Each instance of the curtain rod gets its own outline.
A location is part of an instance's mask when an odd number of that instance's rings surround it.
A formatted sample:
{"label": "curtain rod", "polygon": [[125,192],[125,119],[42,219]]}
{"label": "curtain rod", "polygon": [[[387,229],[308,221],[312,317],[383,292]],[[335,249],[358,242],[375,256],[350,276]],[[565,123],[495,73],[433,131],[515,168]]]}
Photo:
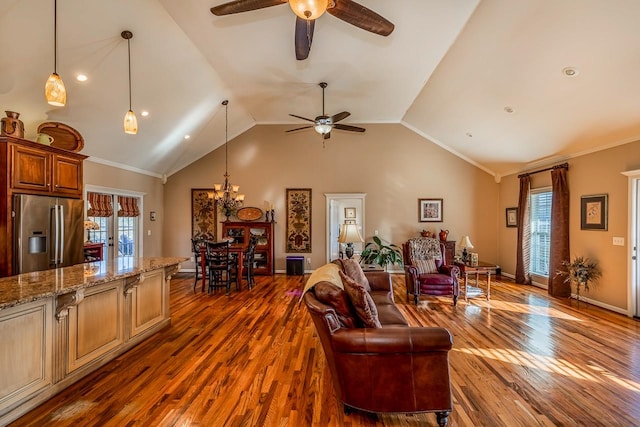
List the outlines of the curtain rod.
{"label": "curtain rod", "polygon": [[568,169],[569,165],[565,161],[565,163],[546,168],[518,175],[518,178],[520,178],[547,171],[555,169],[562,169],[560,168]]}

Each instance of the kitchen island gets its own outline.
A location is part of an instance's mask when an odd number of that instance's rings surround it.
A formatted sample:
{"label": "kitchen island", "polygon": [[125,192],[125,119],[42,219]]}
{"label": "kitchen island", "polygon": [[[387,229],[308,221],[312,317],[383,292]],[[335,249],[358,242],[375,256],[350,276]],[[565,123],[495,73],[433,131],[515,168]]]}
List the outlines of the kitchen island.
{"label": "kitchen island", "polygon": [[169,307],[169,286],[171,277],[180,270],[180,264],[187,258],[140,258],[124,257],[115,260],[81,264],[69,267],[30,273],[0,279],[0,426],[10,422],[88,374],[170,324]]}

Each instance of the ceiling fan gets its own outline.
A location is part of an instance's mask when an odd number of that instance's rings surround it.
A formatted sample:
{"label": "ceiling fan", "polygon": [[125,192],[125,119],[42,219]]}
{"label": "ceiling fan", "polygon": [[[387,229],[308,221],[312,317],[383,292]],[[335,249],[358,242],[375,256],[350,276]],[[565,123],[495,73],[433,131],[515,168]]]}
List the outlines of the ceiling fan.
{"label": "ceiling fan", "polygon": [[313,125],[309,125],[285,131],[288,132],[292,132],[310,128],[314,128],[316,132],[322,135],[325,140],[330,138],[331,130],[335,129],[356,132],[365,132],[366,129],[359,127],[336,123],[348,117],[351,113],[344,111],[332,116],[325,115],[325,103],[324,90],[328,85],[325,81],[318,84],[322,89],[322,115],[315,118],[314,120],[293,114],[288,114],[291,116],[314,123]]}
{"label": "ceiling fan", "polygon": [[315,22],[325,11],[334,16],[348,23],[370,32],[384,36],[388,36],[394,29],[394,24],[378,14],[352,0],[236,0],[211,8],[212,14],[219,16],[245,12],[288,3],[296,15],[295,36],[295,45],[296,59],[305,60],[309,54],[313,37]]}

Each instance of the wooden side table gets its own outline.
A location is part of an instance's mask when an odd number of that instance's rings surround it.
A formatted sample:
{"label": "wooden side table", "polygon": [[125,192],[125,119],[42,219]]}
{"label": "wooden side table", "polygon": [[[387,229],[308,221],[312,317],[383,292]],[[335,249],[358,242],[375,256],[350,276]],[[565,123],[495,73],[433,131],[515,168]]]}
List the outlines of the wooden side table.
{"label": "wooden side table", "polygon": [[104,245],[103,243],[84,243],[83,250],[84,248],[84,262],[103,261],[104,257],[103,251]]}
{"label": "wooden side table", "polygon": [[[485,295],[487,300],[490,300],[490,295],[491,275],[497,269],[497,265],[480,261],[476,264],[472,264],[459,262],[455,262],[455,265],[459,267],[461,273],[464,277],[464,294],[465,302],[469,298]],[[484,293],[480,287],[479,275],[487,275],[486,290]],[[476,285],[474,288],[468,284],[468,278],[469,274],[475,274]]]}

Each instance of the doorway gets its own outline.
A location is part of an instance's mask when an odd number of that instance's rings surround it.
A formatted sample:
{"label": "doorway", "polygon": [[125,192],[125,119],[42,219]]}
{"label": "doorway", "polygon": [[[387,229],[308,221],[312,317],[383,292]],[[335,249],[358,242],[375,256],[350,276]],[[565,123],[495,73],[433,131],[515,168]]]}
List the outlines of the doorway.
{"label": "doorway", "polygon": [[628,177],[628,189],[629,223],[628,227],[629,231],[628,238],[630,260],[628,264],[628,279],[629,287],[628,291],[629,311],[629,315],[640,319],[640,260],[638,256],[638,245],[640,241],[640,170],[624,172],[622,173]]}
{"label": "doorway", "polygon": [[[326,262],[339,258],[343,249],[338,241],[340,227],[347,219],[353,221],[357,224],[360,234],[364,236],[365,224],[365,201],[366,193],[325,193],[326,201]],[[363,249],[363,243],[353,243],[354,254],[359,255]]]}

